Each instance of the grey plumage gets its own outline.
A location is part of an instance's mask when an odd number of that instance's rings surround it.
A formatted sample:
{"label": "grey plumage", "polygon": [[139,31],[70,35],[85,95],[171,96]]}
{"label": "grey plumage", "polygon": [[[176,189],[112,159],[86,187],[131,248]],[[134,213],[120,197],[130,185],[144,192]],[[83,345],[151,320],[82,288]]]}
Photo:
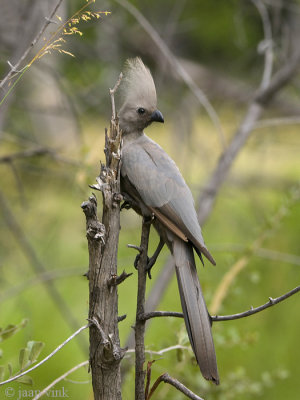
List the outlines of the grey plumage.
{"label": "grey plumage", "polygon": [[160,236],[168,246],[174,257],[177,278],[181,302],[186,326],[191,344],[201,371],[204,377],[218,384],[219,380],[215,353],[211,330],[211,322],[202,293],[196,269],[193,251],[193,247],[202,259],[201,253],[215,265],[215,262],[205,245],[195,210],[193,198],[191,193],[174,161],[167,155],[161,147],[144,134],[143,129],[154,121],[163,122],[162,114],[156,109],[157,103],[155,87],[151,74],[139,58],[127,61],[124,73],[125,78],[122,84],[122,104],[119,114],[120,126],[123,132],[123,141],[121,175],[121,183],[122,191],[127,198],[131,200],[133,207],[138,213],[145,216],[154,214],[156,217],[154,225]]}

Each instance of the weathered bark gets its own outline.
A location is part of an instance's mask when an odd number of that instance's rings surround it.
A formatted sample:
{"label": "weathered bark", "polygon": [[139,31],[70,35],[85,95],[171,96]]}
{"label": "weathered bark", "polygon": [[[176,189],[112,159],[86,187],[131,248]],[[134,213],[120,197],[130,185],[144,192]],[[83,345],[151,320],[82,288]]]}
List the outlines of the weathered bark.
{"label": "weathered bark", "polygon": [[120,346],[118,327],[118,301],[117,284],[112,284],[112,279],[117,279],[117,255],[120,224],[120,208],[119,204],[121,199],[120,192],[119,166],[120,154],[120,136],[117,121],[115,117],[111,122],[110,137],[106,136],[106,146],[105,150],[106,160],[106,165],[101,165],[100,175],[97,179],[97,184],[93,188],[102,191],[103,199],[103,209],[102,224],[97,217],[97,201],[95,195],[91,196],[88,201],[81,205],[86,216],[87,234],[89,253],[89,271],[87,275],[89,282],[89,320],[91,324],[90,329],[90,362],[94,395],[95,400],[121,400],[121,385],[120,362],[125,352]]}

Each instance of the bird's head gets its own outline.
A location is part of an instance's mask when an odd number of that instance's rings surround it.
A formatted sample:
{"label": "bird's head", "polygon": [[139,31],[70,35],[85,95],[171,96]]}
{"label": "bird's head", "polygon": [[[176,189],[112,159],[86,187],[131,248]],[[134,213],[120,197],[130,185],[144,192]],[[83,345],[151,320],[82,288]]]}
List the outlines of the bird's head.
{"label": "bird's head", "polygon": [[153,79],[149,70],[143,63],[139,57],[132,59],[128,59],[125,64],[124,73],[120,88],[122,103],[119,113],[118,112],[120,127],[124,134],[132,132],[140,132],[154,121],[159,122],[164,122],[163,116],[159,110],[157,110],[157,102],[156,91]]}

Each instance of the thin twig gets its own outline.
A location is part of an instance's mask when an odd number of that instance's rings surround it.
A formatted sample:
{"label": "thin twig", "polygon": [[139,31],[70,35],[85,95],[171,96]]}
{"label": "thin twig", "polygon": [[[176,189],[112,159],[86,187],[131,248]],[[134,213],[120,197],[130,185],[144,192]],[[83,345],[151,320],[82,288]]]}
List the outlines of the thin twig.
{"label": "thin twig", "polygon": [[145,355],[145,344],[144,339],[146,322],[139,317],[145,313],[145,296],[146,290],[147,268],[147,262],[148,246],[151,223],[146,221],[143,218],[140,247],[141,250],[137,265],[138,275],[138,281],[137,304],[136,313],[135,336],[135,400],[144,400],[145,398],[144,392],[145,384],[145,373],[144,369]]}
{"label": "thin twig", "polygon": [[150,361],[148,361],[147,366],[146,380],[145,391],[145,399],[147,399],[148,398],[150,386],[151,380],[152,364],[156,361],[154,360]]}
{"label": "thin twig", "polygon": [[[229,315],[217,316],[211,316],[211,320],[214,322],[226,321],[244,318],[252,315],[262,311],[283,301],[300,291],[300,286],[297,287],[286,293],[276,298],[269,297],[269,301],[262,305],[255,308],[252,307],[251,309],[240,313]],[[170,317],[183,318],[183,314],[178,312],[162,311],[156,311],[152,312],[146,313],[141,317],[145,320],[148,320],[152,318],[161,317]],[[161,351],[156,354],[162,354]]]}
{"label": "thin twig", "polygon": [[27,374],[46,362],[56,354],[63,347],[75,337],[90,326],[89,325],[88,323],[87,325],[85,325],[80,328],[75,332],[61,344],[51,353],[46,357],[34,366],[23,372],[8,379],[8,380],[0,382],[0,386],[11,382]]}
{"label": "thin twig", "polygon": [[300,117],[298,116],[293,116],[295,117],[291,117],[275,118],[262,120],[258,121],[254,126],[254,129],[258,129],[275,126],[286,125],[295,125],[300,123]]}
{"label": "thin twig", "polygon": [[45,147],[41,148],[31,149],[6,155],[0,157],[0,163],[10,163],[17,159],[28,158],[37,156],[41,156],[52,152],[53,151]]}
{"label": "thin twig", "polygon": [[[191,348],[192,347],[184,346],[178,344],[176,345],[170,346],[166,348],[159,350],[145,350],[145,353],[152,355],[150,356],[157,355],[163,355],[163,354],[171,351],[180,349],[183,350],[190,350]],[[133,348],[129,349],[128,348],[126,354],[135,353],[135,349]],[[181,314],[182,319],[183,318],[183,314]]]}
{"label": "thin twig", "polygon": [[121,72],[117,81],[113,89],[110,89],[111,100],[112,110],[112,120],[115,121],[116,117],[115,102],[114,95],[120,84],[123,77],[123,76],[122,72]]}
{"label": "thin twig", "polygon": [[142,315],[141,318],[145,321],[155,317],[176,317],[183,318],[183,313],[179,312],[163,311],[154,311],[152,312],[148,312]]}
{"label": "thin twig", "polygon": [[261,51],[265,53],[265,58],[264,69],[260,88],[262,89],[266,88],[269,84],[271,79],[273,67],[273,48],[272,29],[271,24],[266,6],[264,4],[261,0],[251,0],[256,7],[259,12],[263,24],[264,36],[264,40],[260,43]]}
{"label": "thin twig", "polygon": [[150,23],[144,16],[133,4],[126,0],[115,0],[119,5],[123,7],[131,14],[135,17],[138,22],[151,38],[152,39],[168,62],[171,68],[174,69],[198,100],[202,105],[207,112],[217,130],[221,144],[224,150],[226,145],[224,133],[218,116],[215,110],[202,90],[198,86],[177,58],[173,54],[170,49]]}
{"label": "thin twig", "polygon": [[56,379],[52,382],[39,393],[31,400],[37,400],[41,398],[45,394],[49,396],[49,394],[47,394],[48,390],[50,389],[62,380],[64,380],[66,377],[80,368],[89,364],[89,360],[87,360],[75,366]]}
{"label": "thin twig", "polygon": [[283,67],[278,70],[273,76],[271,80],[269,85],[265,88],[259,90],[255,96],[254,101],[264,106],[268,105],[269,103],[280,90],[288,84],[295,75],[299,69],[300,59],[300,50],[297,50],[293,56],[288,59]]}
{"label": "thin twig", "polygon": [[24,61],[32,48],[34,47],[41,37],[50,23],[52,22],[52,18],[53,18],[62,2],[62,0],[59,0],[53,10],[49,16],[49,17],[45,18],[45,22],[40,30],[29,46],[24,52],[18,61],[17,61],[4,78],[0,83],[0,89],[3,88],[6,83],[11,77],[15,71],[19,68],[20,64]]}
{"label": "thin twig", "polygon": [[140,254],[142,252],[142,248],[140,246],[129,244],[127,244],[127,247],[133,249],[137,250]]}
{"label": "thin twig", "polygon": [[262,311],[270,307],[283,301],[300,291],[300,286],[298,286],[285,294],[274,299],[270,297],[268,302],[260,306],[255,308],[251,308],[250,310],[244,312],[231,315],[219,316],[213,316],[211,317],[213,322],[224,321],[234,320],[237,319],[244,318]]}
{"label": "thin twig", "polygon": [[22,151],[5,155],[0,157],[0,163],[11,163],[18,159],[30,158],[33,157],[47,155],[51,156],[54,160],[77,166],[80,166],[81,164],[74,160],[68,159],[58,154],[55,149],[53,149],[45,147],[39,147],[37,148],[29,149]]}
{"label": "thin twig", "polygon": [[167,373],[165,373],[158,377],[158,378],[152,387],[148,397],[146,400],[150,400],[150,399],[157,388],[161,382],[167,383],[171,385],[184,394],[184,395],[193,400],[202,400],[204,399],[200,397],[194,393],[176,379],[172,377]]}

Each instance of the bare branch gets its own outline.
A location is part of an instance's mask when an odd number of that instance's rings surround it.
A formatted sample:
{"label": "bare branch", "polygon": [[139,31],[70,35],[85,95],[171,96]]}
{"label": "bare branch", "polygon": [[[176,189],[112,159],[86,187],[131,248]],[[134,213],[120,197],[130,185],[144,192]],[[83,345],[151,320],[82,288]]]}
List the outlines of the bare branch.
{"label": "bare branch", "polygon": [[34,366],[23,372],[8,379],[8,380],[0,382],[0,386],[1,386],[8,383],[13,381],[25,375],[34,370],[46,362],[56,354],[57,352],[74,338],[81,333],[81,332],[89,327],[89,323],[85,325],[80,328],[75,332],[61,344],[51,353],[46,357]]}
{"label": "bare branch", "polygon": [[140,246],[129,244],[127,244],[127,247],[133,249],[137,250],[140,254],[142,252],[142,248]]}
{"label": "bare branch", "polygon": [[118,322],[120,322],[126,319],[127,315],[128,314],[123,314],[125,315],[118,316]]}
{"label": "bare branch", "polygon": [[298,70],[300,62],[300,51],[299,51],[288,60],[285,65],[274,74],[271,80],[269,85],[265,88],[259,90],[255,96],[254,101],[264,106],[266,106],[281,89],[292,79]]}
{"label": "bare branch", "polygon": [[179,312],[160,311],[154,311],[152,312],[148,312],[142,315],[141,318],[145,321],[155,317],[174,317],[183,318],[183,313]]}
{"label": "bare branch", "polygon": [[244,119],[235,134],[231,142],[220,158],[218,163],[211,177],[205,187],[198,201],[198,217],[201,225],[206,221],[213,207],[215,200],[222,185],[225,181],[232,165],[237,156],[245,144],[261,115],[263,111],[263,107],[268,104],[279,90],[280,90],[293,78],[299,67],[300,59],[300,52],[291,59],[287,61],[285,65],[273,76],[268,86],[264,88],[259,89],[253,101],[250,105]]}
{"label": "bare branch", "polygon": [[252,0],[252,1],[258,10],[262,20],[264,32],[264,40],[259,45],[259,50],[265,54],[265,59],[264,70],[262,79],[260,88],[262,89],[266,88],[269,85],[272,74],[273,64],[273,46],[272,31],[271,24],[268,13],[267,9],[264,4],[261,0]]}
{"label": "bare branch", "polygon": [[254,129],[258,129],[275,126],[286,125],[295,125],[300,123],[300,117],[298,116],[295,116],[291,117],[276,118],[261,120],[257,122],[254,126]]}
{"label": "bare branch", "polygon": [[30,158],[36,156],[40,156],[51,153],[53,151],[48,148],[47,148],[41,147],[43,148],[36,148],[14,153],[13,154],[5,155],[0,157],[0,163],[8,163],[12,162],[17,159],[28,158]]}
{"label": "bare branch", "polygon": [[[220,316],[216,315],[217,316],[211,316],[211,319],[213,322],[226,321],[244,318],[252,315],[262,311],[283,301],[300,291],[300,285],[290,291],[274,299],[270,297],[268,302],[262,305],[240,313],[229,315]],[[141,317],[146,320],[157,317],[172,317],[183,318],[183,314],[178,312],[160,311],[156,311],[152,312],[146,313]],[[162,354],[159,351],[158,354]]]}
{"label": "bare branch", "polygon": [[200,397],[194,393],[176,379],[172,377],[167,373],[163,373],[165,374],[160,375],[152,387],[148,397],[146,400],[150,400],[150,399],[157,388],[161,382],[167,383],[173,386],[187,397],[193,400],[202,400],[204,399]]}
{"label": "bare branch", "polygon": [[[180,349],[185,350],[191,350],[191,347],[185,346],[183,346],[178,344],[176,345],[170,346],[166,348],[159,350],[145,350],[145,353],[152,355],[150,356],[157,355],[162,355],[167,352]],[[127,349],[127,352],[125,352],[129,354],[131,353],[135,353],[135,349],[131,348],[132,349]],[[183,314],[181,314],[182,319],[183,318]]]}
{"label": "bare branch", "polygon": [[123,77],[123,76],[122,72],[121,72],[117,81],[113,89],[110,89],[111,100],[112,110],[112,119],[114,120],[116,119],[116,115],[115,104],[114,95],[118,88],[120,84]]}
{"label": "bare branch", "polygon": [[148,361],[147,366],[146,382],[145,389],[145,399],[147,399],[148,398],[150,386],[151,378],[152,364],[156,361],[154,360],[150,361]]}
{"label": "bare branch", "polygon": [[126,0],[115,0],[119,5],[123,7],[131,14],[135,17],[138,22],[142,27],[148,34],[154,42],[168,62],[171,68],[175,70],[179,77],[180,77],[202,105],[207,112],[217,130],[222,147],[225,148],[225,138],[221,124],[218,116],[215,110],[204,93],[197,85],[180,62],[174,55],[169,48],[146,18],[144,16],[134,5]]}
{"label": "bare branch", "polygon": [[29,149],[22,151],[6,155],[0,157],[0,163],[11,163],[18,159],[29,158],[37,156],[49,155],[50,156],[54,159],[65,163],[74,165],[79,166],[80,164],[76,161],[69,159],[65,158],[57,153],[55,149],[53,149],[46,147],[39,147],[37,148]]}
{"label": "bare branch", "polygon": [[145,327],[145,321],[140,317],[144,314],[147,273],[147,263],[148,245],[150,232],[151,222],[146,221],[144,217],[143,221],[140,246],[140,256],[137,263],[138,277],[138,283],[137,304],[136,313],[135,336],[135,400],[144,400],[145,398],[144,392],[145,384],[145,373],[144,369],[145,355],[145,345],[144,341]]}
{"label": "bare branch", "polygon": [[263,305],[260,306],[255,308],[251,308],[250,310],[244,312],[231,315],[223,316],[212,316],[212,320],[213,322],[224,321],[233,320],[243,318],[255,314],[283,301],[300,291],[300,285],[292,290],[281,296],[277,298],[273,299],[274,298],[269,297],[269,301]]}
{"label": "bare branch", "polygon": [[53,18],[62,2],[62,0],[59,0],[53,10],[49,16],[49,17],[45,18],[45,22],[40,30],[29,46],[24,52],[20,58],[15,64],[14,66],[11,66],[11,69],[0,83],[0,89],[3,88],[7,81],[9,80],[19,67],[21,63],[25,60],[31,49],[34,47],[41,37],[50,23],[52,22],[52,18]]}
{"label": "bare branch", "polygon": [[[298,4],[290,2],[284,2],[284,6],[285,8],[293,13],[297,13],[300,14],[300,8]],[[268,5],[272,7],[281,9],[283,5],[283,4],[282,0],[264,0],[264,2]]]}
{"label": "bare branch", "polygon": [[66,377],[80,368],[84,366],[89,365],[89,361],[87,360],[75,366],[56,379],[52,382],[39,393],[31,400],[37,400],[39,399],[46,394],[47,394],[48,391],[59,382],[62,380],[64,380]]}

